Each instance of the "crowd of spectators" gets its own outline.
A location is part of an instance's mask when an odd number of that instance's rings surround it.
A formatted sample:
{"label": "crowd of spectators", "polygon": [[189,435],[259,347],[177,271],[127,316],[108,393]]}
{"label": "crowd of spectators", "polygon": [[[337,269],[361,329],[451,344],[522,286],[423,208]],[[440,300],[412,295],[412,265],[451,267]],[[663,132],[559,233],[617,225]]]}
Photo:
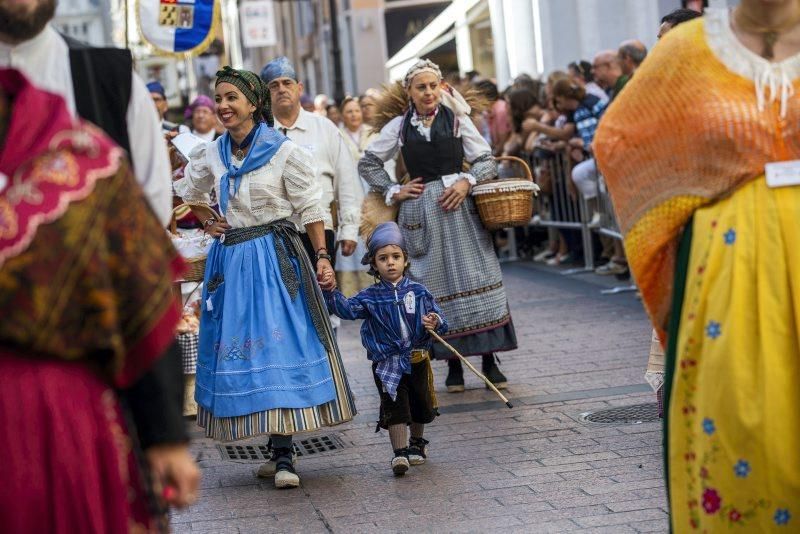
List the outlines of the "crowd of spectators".
{"label": "crowd of spectators", "polygon": [[[595,55],[592,61],[577,60],[565,66],[565,70],[556,70],[547,74],[543,81],[524,74],[519,76],[501,92],[495,83],[473,71],[463,82],[481,90],[491,103],[479,128],[491,145],[495,156],[517,156],[528,162],[544,198],[553,194],[553,181],[560,178],[566,185],[570,201],[585,206],[580,215],[589,228],[599,228],[603,222],[598,194],[601,180],[592,154],[592,143],[596,129],[605,111],[623,89],[647,56],[647,47],[639,40],[625,40],[614,50],[602,50]],[[575,263],[583,259],[583,243],[577,230],[561,229],[538,232],[535,226],[527,229],[516,229],[517,255],[555,266]],[[597,232],[594,238],[596,273],[604,275],[627,276],[628,267],[622,242]],[[701,15],[693,10],[679,9],[664,17],[658,32],[659,38],[673,27]],[[554,214],[538,213],[534,220],[546,218]]]}

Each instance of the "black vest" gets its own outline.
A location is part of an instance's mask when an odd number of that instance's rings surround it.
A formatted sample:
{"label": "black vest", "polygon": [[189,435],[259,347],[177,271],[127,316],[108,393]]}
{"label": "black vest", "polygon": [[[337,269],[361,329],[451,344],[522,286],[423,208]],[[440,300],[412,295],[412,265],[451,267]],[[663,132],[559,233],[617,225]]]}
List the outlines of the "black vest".
{"label": "black vest", "polygon": [[431,127],[431,139],[429,143],[411,122],[412,110],[406,114],[401,131],[403,139],[402,154],[406,167],[411,178],[422,177],[425,183],[437,180],[442,176],[461,172],[464,158],[462,139],[455,136],[456,120],[453,112],[445,106],[441,105]]}
{"label": "black vest", "polygon": [[63,36],[68,45],[74,94],[77,113],[83,119],[93,123],[99,127],[121,147],[130,154],[130,142],[126,117],[131,94],[132,74],[132,58],[129,50],[112,48],[95,48],[67,36]]}

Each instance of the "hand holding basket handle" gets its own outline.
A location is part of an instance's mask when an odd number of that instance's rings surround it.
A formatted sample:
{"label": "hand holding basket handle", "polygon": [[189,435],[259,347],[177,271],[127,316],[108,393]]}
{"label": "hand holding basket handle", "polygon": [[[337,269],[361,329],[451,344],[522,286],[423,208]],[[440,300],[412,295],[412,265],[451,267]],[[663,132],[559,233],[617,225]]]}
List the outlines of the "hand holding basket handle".
{"label": "hand holding basket handle", "polygon": [[[173,209],[169,227],[170,233],[174,236],[178,236],[177,225],[177,220],[187,215],[190,211],[204,224],[206,231],[212,226],[218,225],[219,234],[224,233],[225,227],[229,228],[220,215],[212,208],[206,205],[192,204],[187,204],[178,205]],[[184,258],[187,265],[187,270],[181,280],[175,282],[197,282],[203,280],[205,268],[206,255],[190,258]],[[205,223],[212,219],[216,221],[207,225]]]}

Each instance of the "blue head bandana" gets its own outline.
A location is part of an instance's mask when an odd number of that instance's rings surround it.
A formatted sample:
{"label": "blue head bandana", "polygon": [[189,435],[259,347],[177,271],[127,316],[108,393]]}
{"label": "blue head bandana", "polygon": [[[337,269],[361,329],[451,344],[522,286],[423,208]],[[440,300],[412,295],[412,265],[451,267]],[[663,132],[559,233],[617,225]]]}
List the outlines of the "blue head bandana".
{"label": "blue head bandana", "polygon": [[396,222],[391,221],[379,224],[375,229],[369,238],[367,245],[368,251],[361,260],[362,265],[369,265],[379,249],[388,245],[397,245],[404,251],[406,250],[403,237],[400,229]]}
{"label": "blue head bandana", "polygon": [[221,160],[227,170],[220,180],[219,203],[221,211],[224,217],[231,194],[231,179],[233,179],[233,189],[232,196],[236,196],[240,187],[243,175],[267,164],[284,142],[289,140],[273,128],[260,121],[249,151],[241,165],[238,169],[233,163],[231,155],[231,139],[228,131],[217,141]]}
{"label": "blue head bandana", "polygon": [[153,81],[145,85],[150,93],[155,93],[159,94],[163,97],[165,97],[165,90],[162,84],[157,81]]}
{"label": "blue head bandana", "polygon": [[276,79],[281,78],[290,78],[297,81],[297,77],[295,69],[289,59],[284,56],[280,56],[267,64],[262,70],[260,74],[261,78],[267,84]]}

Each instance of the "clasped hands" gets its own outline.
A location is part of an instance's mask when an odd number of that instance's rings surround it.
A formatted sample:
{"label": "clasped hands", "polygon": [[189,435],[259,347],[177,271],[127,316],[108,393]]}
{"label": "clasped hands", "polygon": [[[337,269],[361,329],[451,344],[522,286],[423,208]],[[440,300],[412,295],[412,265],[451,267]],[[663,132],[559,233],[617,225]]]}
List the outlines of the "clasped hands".
{"label": "clasped hands", "polygon": [[336,280],[334,271],[329,260],[323,258],[317,259],[317,280],[321,289],[324,291],[330,291],[336,288]]}
{"label": "clasped hands", "polygon": [[[453,211],[458,209],[470,192],[470,182],[466,179],[460,179],[451,186],[445,189],[437,202],[446,211]],[[404,185],[392,197],[395,202],[401,202],[406,200],[419,198],[424,192],[425,186],[422,178],[415,178]]]}

